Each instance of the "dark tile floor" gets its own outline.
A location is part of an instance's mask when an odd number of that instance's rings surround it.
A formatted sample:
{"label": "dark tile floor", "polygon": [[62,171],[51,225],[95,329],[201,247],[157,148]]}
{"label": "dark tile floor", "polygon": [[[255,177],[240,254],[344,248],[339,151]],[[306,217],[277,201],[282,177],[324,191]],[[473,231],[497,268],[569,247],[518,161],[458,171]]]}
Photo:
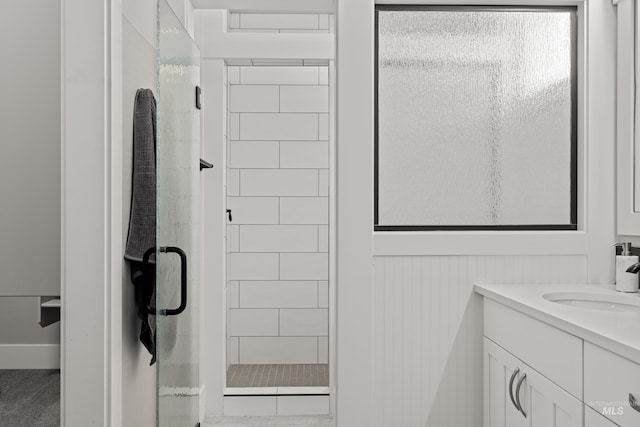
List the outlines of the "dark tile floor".
{"label": "dark tile floor", "polygon": [[0,370],[0,427],[47,427],[60,426],[60,370]]}
{"label": "dark tile floor", "polygon": [[256,364],[252,365],[230,365],[227,372],[227,387],[289,387],[304,386],[308,387],[329,385],[329,369],[327,364]]}

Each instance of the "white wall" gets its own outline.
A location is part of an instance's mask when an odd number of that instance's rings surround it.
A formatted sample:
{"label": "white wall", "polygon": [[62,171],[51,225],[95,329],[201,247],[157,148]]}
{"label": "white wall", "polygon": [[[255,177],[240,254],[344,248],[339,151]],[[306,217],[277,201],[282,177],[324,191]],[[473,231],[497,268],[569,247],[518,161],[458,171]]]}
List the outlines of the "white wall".
{"label": "white wall", "polygon": [[[36,3],[4,2],[0,5],[0,35],[5,42],[0,45],[4,68],[0,86],[2,101],[0,105],[0,125],[2,141],[0,155],[0,192],[3,198],[0,214],[0,238],[4,243],[0,249],[0,270],[2,274],[0,295],[59,295],[60,247],[60,62],[60,1],[41,0]],[[42,13],[34,14],[34,10],[41,10]]]}
{"label": "white wall", "polygon": [[[133,151],[133,109],[136,91],[140,88],[152,89],[156,93],[156,31],[155,26],[156,0],[124,0],[123,5],[122,28],[122,219],[124,225],[122,231],[122,246],[126,243],[130,211]],[[122,277],[122,420],[123,427],[134,426],[155,426],[155,413],[156,395],[155,391],[156,373],[155,366],[149,366],[151,356],[139,341],[140,325],[134,298],[134,288],[131,282],[128,263],[121,258],[123,264]]]}
{"label": "white wall", "polygon": [[[39,300],[35,297],[24,298],[10,297],[30,295],[60,296],[60,43],[60,1],[42,0],[34,2],[8,1],[0,3],[0,55],[3,59],[3,70],[0,82],[0,186],[2,205],[0,211],[0,297],[0,368],[23,367],[18,360],[10,360],[4,352],[5,344],[52,344],[57,350],[60,339],[60,323],[42,329],[37,322]],[[57,355],[49,367],[60,366]],[[21,346],[25,352],[34,351],[27,346]]]}
{"label": "white wall", "polygon": [[583,20],[587,17],[588,37],[579,40],[579,49],[583,49],[584,70],[579,75],[583,95],[579,102],[581,187],[583,191],[579,199],[581,231],[573,233],[529,233],[500,236],[501,241],[493,240],[497,233],[372,233],[373,95],[373,0],[340,0],[338,4],[338,75],[338,277],[337,421],[339,426],[363,425],[384,426],[480,426],[482,422],[481,387],[481,300],[471,292],[475,281],[506,283],[561,283],[576,282],[609,283],[613,280],[611,247],[614,237],[614,178],[615,10],[609,0],[589,1],[579,15]]}
{"label": "white wall", "polygon": [[[120,202],[121,192],[117,186],[118,197],[111,194],[111,179],[122,177],[112,169],[120,170],[120,157],[112,162],[113,150],[117,150],[121,138],[111,138],[112,127],[118,128],[119,118],[109,114],[112,105],[109,100],[112,96],[120,98],[120,93],[111,89],[117,86],[122,73],[114,73],[108,63],[113,57],[107,47],[113,35],[116,52],[121,32],[113,32],[110,23],[117,25],[120,20],[110,20],[112,8],[116,9],[120,4],[112,3],[110,8],[101,2],[62,0],[62,170],[62,225],[61,271],[62,371],[62,423],[65,427],[86,426],[108,426],[114,412],[118,412],[119,405],[111,405],[111,389],[117,394],[120,377],[117,373],[120,359],[116,349],[120,346],[120,333],[111,329],[112,321],[119,325],[117,298],[113,294],[121,288],[112,283],[111,278],[115,266],[122,266],[121,261],[111,262],[113,245],[120,242],[121,209],[111,207]],[[120,63],[120,58],[116,58],[115,67]]]}

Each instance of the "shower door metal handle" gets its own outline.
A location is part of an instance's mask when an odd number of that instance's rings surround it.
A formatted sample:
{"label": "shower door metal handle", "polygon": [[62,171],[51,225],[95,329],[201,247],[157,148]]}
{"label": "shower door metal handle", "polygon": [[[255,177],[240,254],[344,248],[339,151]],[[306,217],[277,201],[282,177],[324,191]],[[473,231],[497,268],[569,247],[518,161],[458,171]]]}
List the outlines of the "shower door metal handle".
{"label": "shower door metal handle", "polygon": [[161,309],[159,314],[167,316],[173,315],[177,315],[181,313],[186,309],[187,303],[187,256],[185,252],[181,249],[177,247],[168,246],[166,247],[160,247],[160,252],[167,253],[175,253],[179,255],[181,259],[181,273],[180,300],[180,304],[178,308],[172,309]]}
{"label": "shower door metal handle", "polygon": [[[180,298],[180,305],[174,309],[161,309],[157,310],[151,307],[147,307],[148,314],[158,314],[166,316],[177,315],[181,313],[186,309],[187,303],[187,255],[183,250],[177,247],[169,246],[164,247],[160,247],[158,252],[165,253],[175,253],[179,255],[181,260]],[[149,264],[148,261],[151,254],[155,252],[155,248],[150,248],[145,253],[143,259],[143,263],[146,269]],[[147,274],[147,278],[151,276]]]}

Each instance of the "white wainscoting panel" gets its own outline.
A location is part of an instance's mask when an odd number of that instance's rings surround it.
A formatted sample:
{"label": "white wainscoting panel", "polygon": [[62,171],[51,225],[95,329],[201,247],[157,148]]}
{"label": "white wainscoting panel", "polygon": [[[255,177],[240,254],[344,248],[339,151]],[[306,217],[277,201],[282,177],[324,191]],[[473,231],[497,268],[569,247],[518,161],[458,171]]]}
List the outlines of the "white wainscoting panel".
{"label": "white wainscoting panel", "polygon": [[587,279],[587,256],[398,256],[394,257],[374,257],[374,343],[373,366],[375,426],[482,427],[482,298],[473,293],[473,284],[481,282],[502,283],[585,283]]}

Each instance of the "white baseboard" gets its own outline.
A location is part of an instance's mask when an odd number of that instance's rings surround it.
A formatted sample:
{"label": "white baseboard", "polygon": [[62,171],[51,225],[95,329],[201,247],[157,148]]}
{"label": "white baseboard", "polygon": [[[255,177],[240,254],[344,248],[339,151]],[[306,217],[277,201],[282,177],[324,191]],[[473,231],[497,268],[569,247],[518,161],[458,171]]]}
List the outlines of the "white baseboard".
{"label": "white baseboard", "polygon": [[0,344],[0,369],[60,369],[60,344]]}

